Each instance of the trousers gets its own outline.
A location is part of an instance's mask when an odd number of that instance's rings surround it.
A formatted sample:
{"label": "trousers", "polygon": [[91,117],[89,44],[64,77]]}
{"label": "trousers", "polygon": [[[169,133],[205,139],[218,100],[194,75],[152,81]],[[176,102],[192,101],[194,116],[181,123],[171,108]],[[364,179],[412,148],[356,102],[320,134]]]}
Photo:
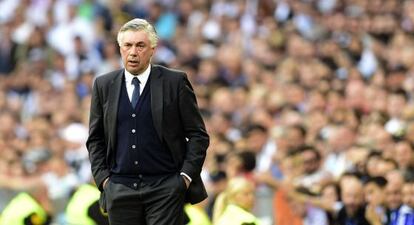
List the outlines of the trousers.
{"label": "trousers", "polygon": [[110,178],[108,182],[104,187],[106,208],[108,215],[110,225],[184,225],[184,201],[186,189],[186,185],[183,177],[178,174],[174,174],[155,180],[141,180],[136,184],[136,188],[132,188],[120,183],[112,182]]}

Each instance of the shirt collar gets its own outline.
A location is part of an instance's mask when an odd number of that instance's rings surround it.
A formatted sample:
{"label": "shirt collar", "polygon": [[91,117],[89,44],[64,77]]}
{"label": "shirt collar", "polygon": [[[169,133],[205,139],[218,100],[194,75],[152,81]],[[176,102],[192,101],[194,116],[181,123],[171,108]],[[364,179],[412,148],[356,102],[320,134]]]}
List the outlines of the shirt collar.
{"label": "shirt collar", "polygon": [[126,84],[132,85],[132,80],[135,76],[136,77],[139,79],[141,86],[144,87],[149,77],[151,70],[151,65],[148,65],[147,69],[142,73],[137,75],[133,75],[125,69],[124,71]]}
{"label": "shirt collar", "polygon": [[401,214],[405,214],[413,212],[413,209],[407,205],[404,204],[404,205],[400,207],[400,212]]}

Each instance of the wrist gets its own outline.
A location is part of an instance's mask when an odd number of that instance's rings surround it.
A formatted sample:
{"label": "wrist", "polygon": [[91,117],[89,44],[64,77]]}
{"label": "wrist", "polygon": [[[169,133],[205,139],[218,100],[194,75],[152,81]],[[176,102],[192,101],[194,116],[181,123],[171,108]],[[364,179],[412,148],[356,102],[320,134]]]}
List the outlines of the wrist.
{"label": "wrist", "polygon": [[185,175],[181,175],[181,176],[184,180],[186,187],[187,188],[188,188],[191,182]]}
{"label": "wrist", "polygon": [[105,179],[102,184],[102,188],[106,188],[104,187],[106,186],[109,179],[109,177],[105,178]]}
{"label": "wrist", "polygon": [[190,183],[191,182],[186,176],[182,175],[180,176],[183,177],[186,182]]}

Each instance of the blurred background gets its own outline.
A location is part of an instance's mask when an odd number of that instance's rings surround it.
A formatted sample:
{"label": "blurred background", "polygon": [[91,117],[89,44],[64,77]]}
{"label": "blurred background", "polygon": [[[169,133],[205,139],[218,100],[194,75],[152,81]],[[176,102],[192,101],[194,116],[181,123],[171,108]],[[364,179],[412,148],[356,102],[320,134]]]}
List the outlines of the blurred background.
{"label": "blurred background", "polygon": [[[122,67],[116,35],[121,25],[134,17],[145,18],[154,24],[161,41],[151,62],[186,71],[193,85],[211,140],[202,175],[210,197],[202,203],[187,210],[192,224],[209,224],[213,216],[215,198],[228,189],[227,181],[240,176],[254,183],[254,205],[250,212],[264,225],[320,225],[353,223],[347,224],[390,224],[413,216],[414,196],[414,1],[405,0],[120,0],[0,0],[0,213],[1,218],[12,200],[21,193],[30,193],[51,217],[52,224],[69,225],[68,206],[80,186],[92,182],[87,150],[85,144],[88,134],[88,119],[92,84],[96,77]],[[207,216],[204,222],[194,220],[192,208]]]}

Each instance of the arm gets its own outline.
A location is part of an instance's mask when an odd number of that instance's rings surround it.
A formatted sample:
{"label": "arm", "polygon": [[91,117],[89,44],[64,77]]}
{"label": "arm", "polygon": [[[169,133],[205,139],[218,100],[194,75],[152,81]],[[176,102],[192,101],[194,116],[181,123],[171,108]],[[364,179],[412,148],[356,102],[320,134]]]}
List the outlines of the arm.
{"label": "arm", "polygon": [[324,201],[319,197],[310,196],[299,192],[295,191],[295,187],[288,181],[281,181],[274,179],[270,173],[271,172],[263,172],[265,173],[260,173],[256,174],[255,178],[259,183],[263,183],[266,184],[274,189],[279,190],[277,189],[282,188],[287,191],[288,195],[292,198],[299,202],[304,203],[308,203],[312,205],[320,208],[330,212],[334,212],[334,207],[333,205],[329,203]]}
{"label": "arm", "polygon": [[331,213],[335,213],[335,210],[334,203],[330,203],[325,201],[320,197],[305,195],[307,194],[300,193],[294,190],[292,190],[289,192],[289,196],[302,203],[307,203],[322,209]]}
{"label": "arm", "polygon": [[184,134],[187,140],[186,147],[187,147],[183,165],[180,171],[188,175],[191,179],[201,173],[202,166],[204,162],[206,155],[206,151],[209,144],[209,137],[206,131],[205,126],[198,108],[196,98],[194,92],[190,83],[184,75],[183,78],[180,82],[179,89],[179,110],[183,128],[184,130]]}
{"label": "arm", "polygon": [[2,188],[6,188],[21,191],[28,191],[34,188],[43,184],[43,182],[40,176],[39,175],[29,176],[10,176],[2,174],[0,174],[0,187]]}
{"label": "arm", "polygon": [[377,206],[368,204],[366,207],[365,216],[366,220],[372,225],[382,225],[381,218],[384,215],[381,215],[378,213],[376,211]]}
{"label": "arm", "polygon": [[267,185],[276,190],[280,188],[282,185],[282,181],[280,181],[274,178],[273,177],[270,172],[271,171],[268,171],[264,172],[257,173],[253,176],[255,176],[255,180],[259,183],[262,183]]}
{"label": "arm", "polygon": [[100,88],[98,83],[98,79],[96,79],[93,87],[91,103],[90,111],[89,132],[89,136],[86,144],[89,154],[90,161],[91,163],[92,173],[98,188],[102,191],[103,189],[103,183],[106,178],[109,177],[109,170],[106,163],[106,151],[107,147],[105,142],[104,125],[103,119],[104,117],[103,112],[102,101],[100,97]]}

